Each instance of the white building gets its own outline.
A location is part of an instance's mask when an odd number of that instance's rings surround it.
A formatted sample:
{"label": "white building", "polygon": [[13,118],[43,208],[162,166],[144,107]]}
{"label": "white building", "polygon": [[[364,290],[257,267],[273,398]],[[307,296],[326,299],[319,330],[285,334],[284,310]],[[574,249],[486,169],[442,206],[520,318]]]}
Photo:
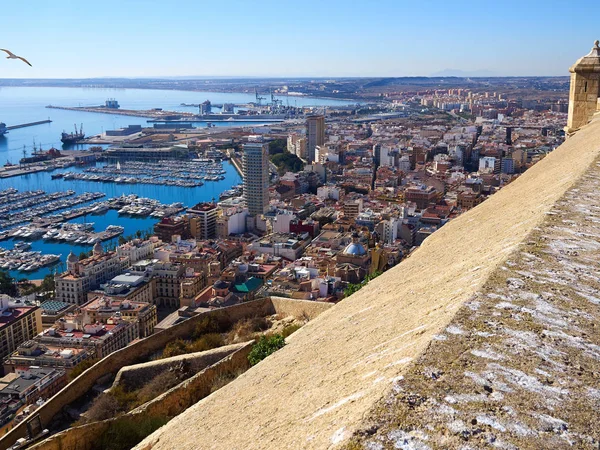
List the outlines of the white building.
{"label": "white building", "polygon": [[399,158],[398,167],[398,169],[403,172],[406,173],[410,172],[411,168],[411,166],[410,159],[408,155],[404,155]]}
{"label": "white building", "polygon": [[80,261],[77,256],[71,252],[67,259],[67,271],[61,274],[55,276],[56,294],[56,300],[67,303],[71,303],[81,305],[87,301],[87,292],[98,287],[101,284],[113,278],[121,273],[129,264],[129,258],[125,256],[120,256],[115,252],[104,252],[100,243],[97,243],[94,247],[92,256]]}
{"label": "white building", "polygon": [[151,258],[154,253],[154,249],[162,243],[157,237],[154,236],[148,240],[143,241],[140,239],[136,239],[121,245],[117,247],[117,255],[120,257],[125,257],[129,259],[129,264],[132,264],[143,259]]}
{"label": "white building", "polygon": [[288,136],[287,143],[287,149],[289,152],[294,154],[303,160],[307,160],[308,155],[307,150],[307,141],[305,136],[300,135],[296,133],[293,133]]}
{"label": "white building", "polygon": [[396,240],[398,235],[399,221],[397,217],[392,217],[388,220],[382,221],[383,229],[381,239],[387,244],[392,244]]}
{"label": "white building", "polygon": [[276,233],[289,233],[290,229],[290,222],[296,218],[296,215],[291,212],[284,212],[278,213],[275,217],[272,222],[273,232]]}
{"label": "white building", "polygon": [[222,214],[217,219],[217,237],[222,238],[226,238],[231,235],[238,235],[246,232],[246,219],[248,215],[248,209],[240,206],[232,207],[223,209]]}
{"label": "white building", "polygon": [[494,172],[496,163],[496,159],[495,157],[491,157],[487,156],[489,157],[481,157],[479,161],[479,172],[486,173],[490,173]]}
{"label": "white building", "polygon": [[340,190],[337,186],[328,185],[324,186],[318,187],[317,192],[317,197],[324,200],[329,199],[339,200],[340,196]]}

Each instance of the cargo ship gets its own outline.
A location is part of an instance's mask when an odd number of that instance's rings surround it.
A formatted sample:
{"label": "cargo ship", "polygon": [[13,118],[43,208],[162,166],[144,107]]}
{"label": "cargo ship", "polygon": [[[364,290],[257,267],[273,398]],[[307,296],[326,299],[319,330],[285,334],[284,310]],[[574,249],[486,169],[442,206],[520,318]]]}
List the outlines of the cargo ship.
{"label": "cargo ship", "polygon": [[8,131],[5,123],[1,122],[0,123],[0,137],[8,133]]}
{"label": "cargo ship", "polygon": [[73,133],[67,133],[63,131],[61,135],[61,142],[64,144],[74,144],[81,140],[85,138],[85,134],[83,131],[82,126],[81,124],[80,128],[78,132],[77,127],[75,124],[75,132]]}

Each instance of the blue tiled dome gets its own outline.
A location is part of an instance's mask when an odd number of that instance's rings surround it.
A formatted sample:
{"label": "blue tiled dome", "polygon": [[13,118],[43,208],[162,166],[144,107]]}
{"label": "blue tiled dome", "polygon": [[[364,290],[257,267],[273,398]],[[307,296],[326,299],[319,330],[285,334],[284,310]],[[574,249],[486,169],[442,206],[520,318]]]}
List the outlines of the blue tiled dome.
{"label": "blue tiled dome", "polygon": [[366,254],[366,251],[362,245],[363,244],[357,243],[350,243],[344,250],[344,254],[348,254],[358,256],[362,256]]}

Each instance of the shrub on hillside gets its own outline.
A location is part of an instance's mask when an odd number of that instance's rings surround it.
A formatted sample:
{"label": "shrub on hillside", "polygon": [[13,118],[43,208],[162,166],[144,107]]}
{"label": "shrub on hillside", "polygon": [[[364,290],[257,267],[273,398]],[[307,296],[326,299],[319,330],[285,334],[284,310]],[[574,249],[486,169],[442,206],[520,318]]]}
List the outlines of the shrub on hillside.
{"label": "shrub on hillside", "polygon": [[180,374],[170,370],[161,373],[142,386],[137,392],[138,403],[143,404],[157,397],[180,383],[184,377]]}
{"label": "shrub on hillside", "polygon": [[219,323],[217,319],[211,316],[205,316],[200,318],[194,329],[192,336],[193,340],[199,338],[204,334],[209,333],[217,333],[221,331]]}
{"label": "shrub on hillside", "polygon": [[120,386],[118,386],[109,392],[101,394],[95,398],[90,407],[87,411],[85,417],[84,422],[94,422],[104,420],[115,417],[124,413],[137,406],[137,395],[133,392],[127,392]]}
{"label": "shrub on hillside", "polygon": [[187,353],[187,346],[186,342],[181,339],[177,339],[168,343],[163,350],[162,357],[165,358],[176,356]]}
{"label": "shrub on hillside", "polygon": [[130,418],[118,420],[111,423],[109,429],[95,442],[91,445],[93,450],[127,450],[134,447],[145,438],[159,428],[168,422],[168,418],[163,416],[154,416],[152,417],[146,417],[135,420]]}
{"label": "shrub on hillside", "polygon": [[224,345],[224,340],[222,336],[218,333],[210,333],[204,335],[187,346],[187,353],[201,352],[213,349]]}
{"label": "shrub on hillside", "polygon": [[272,324],[270,320],[264,317],[256,317],[251,319],[243,319],[236,322],[232,327],[227,336],[226,340],[228,344],[243,342],[253,339],[256,333],[267,330],[271,327]]}
{"label": "shrub on hillside", "polygon": [[267,357],[279,349],[285,346],[285,340],[283,336],[279,334],[268,336],[261,336],[259,340],[253,346],[248,356],[249,363],[253,366]]}
{"label": "shrub on hillside", "polygon": [[73,368],[69,374],[69,381],[72,381],[74,379],[86,370],[95,364],[98,360],[93,358],[89,358],[84,360],[78,364]]}
{"label": "shrub on hillside", "polygon": [[281,335],[282,333],[283,338],[286,338],[292,334],[296,331],[301,328],[301,325],[296,324],[292,324],[287,326],[283,329]]}

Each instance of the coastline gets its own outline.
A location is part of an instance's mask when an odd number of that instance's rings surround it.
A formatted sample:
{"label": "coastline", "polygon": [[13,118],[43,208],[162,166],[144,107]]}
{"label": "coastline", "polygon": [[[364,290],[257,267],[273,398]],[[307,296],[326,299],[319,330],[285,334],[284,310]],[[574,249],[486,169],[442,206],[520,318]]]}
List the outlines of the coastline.
{"label": "coastline", "polygon": [[[167,91],[192,92],[208,92],[217,94],[234,94],[253,95],[253,92],[245,90],[227,90],[206,88],[200,89],[186,89],[182,87],[158,87],[152,86],[144,87],[134,86],[130,87],[120,86],[108,86],[88,85],[84,84],[78,85],[65,85],[50,83],[37,84],[33,85],[21,84],[4,84],[2,78],[0,78],[0,88],[64,88],[110,90],[144,90]],[[276,98],[283,98],[287,97],[337,101],[343,102],[347,101],[353,103],[366,103],[364,99],[358,98],[352,98],[328,96],[317,96],[302,93],[302,95],[296,95],[274,94]],[[22,79],[23,82],[34,81],[37,79]]]}

